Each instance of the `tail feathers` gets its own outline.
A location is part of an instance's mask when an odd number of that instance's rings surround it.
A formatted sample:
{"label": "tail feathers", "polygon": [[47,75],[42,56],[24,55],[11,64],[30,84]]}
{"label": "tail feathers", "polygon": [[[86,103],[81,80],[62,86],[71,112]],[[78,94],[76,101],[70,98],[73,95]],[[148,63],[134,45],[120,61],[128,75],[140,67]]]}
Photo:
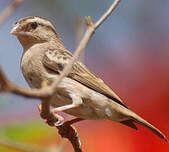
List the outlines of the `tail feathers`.
{"label": "tail feathers", "polygon": [[135,122],[145,127],[161,138],[165,140],[167,143],[168,141],[168,140],[162,132],[149,123],[143,119],[141,117],[141,120],[134,120]]}
{"label": "tail feathers", "polygon": [[130,120],[121,121],[120,123],[121,123],[128,126],[129,127],[134,128],[132,129],[138,130],[138,129],[134,123],[133,124],[133,120],[130,119]]}
{"label": "tail feathers", "polygon": [[168,141],[164,134],[159,130],[145,120],[139,116],[135,113],[131,111],[130,110],[131,114],[130,112],[130,118],[129,120],[123,121],[121,123],[126,125],[134,129],[138,129],[137,128],[134,124],[134,122],[139,124],[145,127],[161,138],[165,140],[167,143]]}
{"label": "tail feathers", "polygon": [[[128,109],[123,106],[119,105],[115,103],[114,103],[110,106],[112,106],[113,113],[114,113],[117,115],[113,115],[112,119],[111,117],[108,119],[115,121],[115,120],[119,122],[119,120],[121,120],[120,123],[121,123],[130,127],[136,130],[137,130],[137,128],[134,123],[137,123],[145,127],[165,141],[168,142],[168,141],[164,134],[159,130],[145,120],[139,116],[134,112],[130,109]],[[116,113],[115,112],[116,110]]]}

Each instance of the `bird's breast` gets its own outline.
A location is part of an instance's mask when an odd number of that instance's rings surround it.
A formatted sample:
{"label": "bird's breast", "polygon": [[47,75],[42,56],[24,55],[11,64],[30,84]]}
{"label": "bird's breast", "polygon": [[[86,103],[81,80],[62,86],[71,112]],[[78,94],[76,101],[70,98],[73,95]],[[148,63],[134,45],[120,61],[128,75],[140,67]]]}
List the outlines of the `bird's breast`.
{"label": "bird's breast", "polygon": [[41,62],[43,57],[42,56],[41,54],[35,54],[37,53],[30,50],[26,51],[28,52],[25,52],[22,58],[21,63],[21,69],[24,77],[28,83],[31,88],[40,88],[41,86],[41,84],[44,79],[44,72],[42,62]]}

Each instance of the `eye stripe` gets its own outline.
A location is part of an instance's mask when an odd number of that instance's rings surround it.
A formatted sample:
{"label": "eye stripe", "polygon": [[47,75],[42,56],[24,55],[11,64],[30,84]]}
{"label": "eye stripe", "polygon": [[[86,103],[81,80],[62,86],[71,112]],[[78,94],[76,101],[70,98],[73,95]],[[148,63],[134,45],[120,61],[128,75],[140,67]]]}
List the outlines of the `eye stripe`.
{"label": "eye stripe", "polygon": [[[19,20],[18,22],[21,24],[25,22],[28,22],[26,23],[30,25],[31,21],[33,24],[33,22],[37,22],[38,25],[44,26],[51,29],[51,30],[57,34],[54,27],[53,26],[49,21],[43,18],[36,16],[29,16],[31,17],[26,17]],[[30,30],[29,27],[25,29],[29,30],[28,29]],[[32,29],[34,29],[33,27]]]}

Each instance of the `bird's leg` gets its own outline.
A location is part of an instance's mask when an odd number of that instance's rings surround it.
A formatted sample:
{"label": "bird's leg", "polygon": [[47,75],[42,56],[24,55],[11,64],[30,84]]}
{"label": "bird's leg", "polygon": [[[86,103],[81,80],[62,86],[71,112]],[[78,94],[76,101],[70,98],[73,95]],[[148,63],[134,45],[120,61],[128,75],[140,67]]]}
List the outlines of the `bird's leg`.
{"label": "bird's leg", "polygon": [[50,126],[59,126],[63,124],[64,122],[70,124],[70,125],[79,121],[85,120],[81,118],[76,118],[69,121],[65,122],[63,117],[58,114],[57,112],[62,111],[63,111],[77,107],[81,105],[82,103],[82,101],[80,97],[75,97],[71,96],[72,98],[73,103],[69,105],[62,106],[60,107],[54,108],[50,110],[50,102],[49,98],[48,100],[43,99],[41,104],[38,105],[39,111],[41,112],[40,114],[43,119],[45,119],[45,122]]}
{"label": "bird's leg", "polygon": [[[82,104],[82,100],[81,97],[80,97],[73,95],[71,97],[73,102],[72,103],[72,104],[67,105],[55,108],[51,110],[51,113],[57,118],[58,118],[58,114],[57,113],[61,111],[63,111],[71,109],[78,107]],[[64,119],[60,119],[62,118],[58,119],[57,123],[56,121],[54,125],[57,126],[59,126],[63,124],[64,123]],[[81,120],[83,119],[79,119],[79,121]]]}
{"label": "bird's leg", "polygon": [[71,125],[80,121],[86,120],[82,118],[75,118],[70,120],[69,120],[64,123],[64,124]]}
{"label": "bird's leg", "polygon": [[50,99],[43,99],[41,104],[38,105],[38,110],[39,108],[41,118],[45,120],[46,123],[50,126],[54,126],[54,123],[63,121],[64,119],[63,117],[57,114],[54,116],[53,113],[50,112]]}
{"label": "bird's leg", "polygon": [[49,104],[47,104],[44,102],[41,103],[43,104],[38,104],[38,110],[39,108],[41,118],[45,120],[46,123],[50,126],[56,126],[54,125],[56,122],[60,122],[64,121],[64,118],[61,116],[57,114],[53,115],[54,114],[50,112],[50,108]]}

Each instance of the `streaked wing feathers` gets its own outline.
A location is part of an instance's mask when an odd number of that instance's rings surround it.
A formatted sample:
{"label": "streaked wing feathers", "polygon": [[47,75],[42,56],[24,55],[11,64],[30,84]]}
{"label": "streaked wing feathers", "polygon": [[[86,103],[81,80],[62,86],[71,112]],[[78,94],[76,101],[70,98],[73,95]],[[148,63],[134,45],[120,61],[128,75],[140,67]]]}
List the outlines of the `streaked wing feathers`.
{"label": "streaked wing feathers", "polygon": [[[127,106],[123,104],[122,100],[104,83],[104,81],[97,77],[88,70],[86,66],[82,63],[78,61],[76,61],[73,65],[71,72],[67,76],[75,80],[89,88],[94,90],[112,99],[127,108]],[[43,59],[43,62],[44,66],[58,73],[62,72],[63,69],[69,61],[71,59],[72,55],[71,53],[61,50],[54,50],[51,49],[47,50]]]}

